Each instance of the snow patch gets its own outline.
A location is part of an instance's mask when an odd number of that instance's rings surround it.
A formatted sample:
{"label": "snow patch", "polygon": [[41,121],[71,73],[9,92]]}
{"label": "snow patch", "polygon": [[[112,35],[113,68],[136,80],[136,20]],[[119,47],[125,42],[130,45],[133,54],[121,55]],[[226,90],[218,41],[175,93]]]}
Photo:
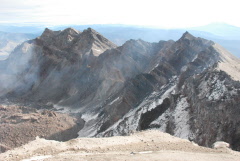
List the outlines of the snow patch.
{"label": "snow patch", "polygon": [[189,117],[189,113],[187,107],[188,109],[189,105],[186,97],[180,97],[177,102],[177,104],[174,110],[175,111],[168,109],[160,116],[149,125],[153,127],[160,126],[157,129],[163,132],[166,132],[166,129],[167,125],[171,118],[173,118],[173,120],[172,120],[174,123],[176,128],[174,130],[174,136],[179,137],[185,139],[189,139],[189,137],[193,137],[190,129],[190,125],[188,123]]}
{"label": "snow patch", "polygon": [[97,118],[98,116],[98,114],[84,113],[86,114],[84,114],[80,117],[86,122],[90,122],[88,121],[93,120]]}
{"label": "snow patch", "polygon": [[186,64],[185,67],[184,65],[181,69],[181,72],[185,72],[187,69],[188,68]]}
{"label": "snow patch", "polygon": [[119,97],[117,97],[117,98],[113,100],[113,101],[108,104],[111,105],[113,104],[121,98]]}
{"label": "snow patch", "polygon": [[96,135],[98,130],[96,129],[98,129],[97,125],[89,122],[87,122],[84,127],[85,128],[81,129],[78,133],[78,137],[92,137]]}
{"label": "snow patch", "polygon": [[188,102],[186,97],[182,97],[178,102],[175,109],[173,113],[174,119],[174,120],[176,127],[174,131],[174,136],[176,136],[184,139],[188,139],[189,137],[190,131],[190,127],[188,123],[189,117],[189,113],[187,109],[189,106]]}
{"label": "snow patch", "polygon": [[78,137],[92,137],[96,135],[98,130],[98,125],[97,125],[99,121],[98,114],[99,116],[98,112],[97,114],[90,113],[86,113],[82,115],[81,118],[85,121],[85,125],[84,125],[83,129],[81,129],[78,133]]}
{"label": "snow patch", "polygon": [[[123,118],[119,120],[113,125],[106,130],[106,132],[112,131],[112,134],[115,136],[120,135],[124,133],[125,134],[129,134],[131,132],[136,130],[138,126],[138,125],[142,110],[138,111],[140,110],[137,108],[136,108],[127,113]],[[103,134],[98,135],[100,136]]]}
{"label": "snow patch", "polygon": [[207,96],[210,101],[214,100],[218,100],[224,96],[227,91],[228,93],[227,89],[224,84],[224,81],[216,80],[216,82],[213,86],[213,90],[211,94],[208,96]]}
{"label": "snow patch", "polygon": [[101,50],[97,49],[93,49],[96,51],[101,52]]}
{"label": "snow patch", "polygon": [[149,71],[150,74],[151,72],[152,71],[159,66],[159,63],[158,63],[150,70]]}
{"label": "snow patch", "polygon": [[[158,98],[157,100],[153,102],[149,105],[146,106],[145,109],[144,113],[148,111],[150,111],[156,107],[157,106],[161,104],[162,104],[163,100],[168,97],[169,97],[169,96],[172,92],[176,92],[174,90],[176,86],[177,85],[173,85],[173,86],[166,90],[165,93],[162,94],[159,100]],[[153,92],[151,96],[156,96],[157,94],[157,92]]]}
{"label": "snow patch", "polygon": [[170,109],[167,109],[164,113],[151,123],[150,126],[154,126],[157,125],[161,127],[159,128],[157,129],[163,132],[166,132],[167,123],[169,120],[170,113]]}
{"label": "snow patch", "polygon": [[[177,78],[175,75],[171,80],[171,82],[164,86],[159,89],[159,91],[155,91],[152,93],[141,102],[139,106],[129,111],[122,119],[118,120],[115,124],[110,127],[104,132],[98,135],[100,136],[104,135],[104,133],[108,132],[112,132],[112,135],[117,136],[115,135],[127,134],[133,132],[131,131],[136,131],[136,130],[138,127],[141,114],[151,110],[155,108],[162,103],[165,98],[169,97],[170,94],[175,93],[175,86],[176,88],[175,82]],[[162,130],[163,131],[165,131],[165,127],[163,125]],[[113,102],[117,101],[116,98]]]}
{"label": "snow patch", "polygon": [[232,87],[230,84],[226,83],[225,84],[225,80],[220,80],[218,75],[214,75],[209,81],[202,81],[200,85],[199,86],[199,91],[200,91],[199,95],[198,95],[200,99],[206,98],[207,99],[210,101],[216,101],[224,99],[231,99],[235,94],[235,97],[238,93],[238,90]]}

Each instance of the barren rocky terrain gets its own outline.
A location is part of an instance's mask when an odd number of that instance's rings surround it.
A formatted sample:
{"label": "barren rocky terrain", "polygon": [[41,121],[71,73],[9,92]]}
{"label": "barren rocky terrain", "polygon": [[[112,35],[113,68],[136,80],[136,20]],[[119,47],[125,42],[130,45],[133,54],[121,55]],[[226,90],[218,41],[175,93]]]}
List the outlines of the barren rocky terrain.
{"label": "barren rocky terrain", "polygon": [[16,106],[0,106],[0,148],[1,152],[23,145],[35,139],[36,136],[40,136],[40,137],[48,139],[52,139],[62,141],[66,141],[73,138],[77,138],[77,133],[82,126],[83,122],[80,120],[67,114],[63,114],[47,110],[39,110],[32,108],[28,107]]}
{"label": "barren rocky terrain", "polygon": [[[211,147],[213,143],[220,140],[229,143],[234,150],[240,150],[240,120],[239,116],[240,112],[239,104],[240,100],[240,60],[213,41],[195,37],[186,31],[178,41],[160,41],[156,43],[151,43],[140,40],[129,40],[121,46],[117,46],[93,29],[89,28],[82,32],[71,28],[60,31],[53,31],[47,28],[40,37],[25,42],[17,47],[6,60],[0,62],[0,104],[11,104],[15,106],[2,106],[0,110],[0,140],[2,152],[14,148],[21,147],[2,154],[0,160],[18,160],[25,159],[32,160],[36,157],[49,160],[110,160],[240,160],[238,153],[228,150],[219,151],[196,146],[188,141],[174,138],[156,131],[144,132],[129,136],[132,132],[153,129],[168,133],[176,137],[193,141],[202,146]],[[76,137],[110,137],[101,139],[87,138],[78,139],[67,141]],[[45,139],[33,140],[38,136]],[[127,137],[111,137],[122,135]],[[29,141],[33,141],[26,145]]]}
{"label": "barren rocky terrain", "polygon": [[65,142],[61,142],[43,139],[38,137],[33,141],[21,147],[6,152],[0,155],[0,160],[11,161],[17,160],[26,161],[42,160],[47,161],[55,161],[66,160],[77,161],[81,160],[86,161],[90,160],[107,161],[129,160],[134,161],[150,160],[167,161],[193,161],[191,160],[200,161],[240,161],[240,153],[225,148],[213,149],[201,147],[194,143],[187,140],[174,137],[168,134],[153,130],[149,130],[147,131],[140,132],[127,136],[118,136],[106,138],[78,138]]}

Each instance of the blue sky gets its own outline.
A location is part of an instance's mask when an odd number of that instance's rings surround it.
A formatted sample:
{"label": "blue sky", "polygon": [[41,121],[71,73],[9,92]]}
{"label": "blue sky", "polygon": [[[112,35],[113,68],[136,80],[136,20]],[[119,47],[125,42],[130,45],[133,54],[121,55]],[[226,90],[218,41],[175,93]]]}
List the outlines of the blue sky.
{"label": "blue sky", "polygon": [[0,0],[0,23],[13,23],[21,25],[26,24],[62,25],[75,24],[79,25],[88,24],[115,24],[138,25],[167,28],[178,28],[200,26],[216,22],[223,22],[240,27],[239,15],[240,15],[239,5],[239,0],[163,0],[89,0],[22,0]]}

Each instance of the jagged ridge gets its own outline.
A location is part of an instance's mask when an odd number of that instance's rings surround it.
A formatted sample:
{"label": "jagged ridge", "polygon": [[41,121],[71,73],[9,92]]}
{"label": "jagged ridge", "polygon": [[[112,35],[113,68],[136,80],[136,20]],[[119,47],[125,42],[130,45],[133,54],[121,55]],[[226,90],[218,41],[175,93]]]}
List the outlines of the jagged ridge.
{"label": "jagged ridge", "polygon": [[[92,29],[85,30],[81,33],[72,29],[67,29],[63,31],[53,31],[46,29],[42,36],[32,41],[27,42],[18,47],[9,59],[8,69],[12,67],[17,60],[15,55],[25,59],[26,53],[32,58],[27,61],[31,66],[24,66],[18,78],[20,83],[7,90],[4,96],[8,101],[22,103],[35,107],[47,106],[56,110],[79,113],[80,117],[85,120],[85,125],[79,132],[79,136],[101,136],[124,135],[136,130],[144,130],[150,128],[156,128],[182,138],[193,140],[205,146],[209,146],[218,139],[224,139],[238,149],[240,145],[234,143],[238,138],[238,125],[240,121],[237,116],[239,100],[239,81],[233,81],[238,79],[239,71],[239,60],[211,41],[195,37],[187,32],[177,41],[161,41],[157,43],[150,43],[140,40],[130,40],[118,48],[108,40]],[[235,118],[227,121],[225,126],[219,128],[219,132],[213,131],[219,127],[210,120],[211,115],[223,109],[227,111],[229,117]],[[235,131],[225,132],[227,126],[235,128]],[[214,121],[222,122],[222,118],[212,117]],[[210,122],[205,126],[201,126],[204,122]],[[154,113],[152,120],[147,119]],[[234,84],[234,88],[229,88],[230,84]],[[205,133],[211,136],[206,138]],[[220,95],[215,95],[219,91]]]}

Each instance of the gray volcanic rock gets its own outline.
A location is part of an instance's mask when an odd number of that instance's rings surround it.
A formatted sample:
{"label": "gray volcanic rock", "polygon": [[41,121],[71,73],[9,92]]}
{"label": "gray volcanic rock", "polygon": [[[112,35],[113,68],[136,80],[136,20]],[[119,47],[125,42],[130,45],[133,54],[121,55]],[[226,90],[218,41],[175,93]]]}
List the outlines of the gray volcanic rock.
{"label": "gray volcanic rock", "polygon": [[[239,149],[238,141],[239,129],[238,127],[239,121],[238,117],[239,113],[239,96],[240,85],[239,80],[235,81],[240,73],[239,68],[240,61],[223,50],[218,50],[219,46],[210,41],[207,41],[199,38],[195,38],[187,33],[166,52],[159,64],[150,72],[148,77],[151,77],[150,86],[147,85],[150,80],[145,80],[144,83],[138,78],[139,84],[134,79],[130,84],[136,85],[139,90],[135,93],[131,93],[126,96],[123,93],[123,99],[118,99],[112,103],[110,109],[114,108],[113,104],[117,104],[116,108],[119,113],[124,110],[122,103],[127,102],[129,105],[129,111],[111,126],[113,119],[108,119],[107,124],[99,124],[101,133],[96,135],[101,136],[126,135],[136,130],[143,130],[151,128],[156,128],[182,138],[193,140],[198,143],[205,146],[211,146],[216,140],[224,140],[230,143],[234,149]],[[220,64],[224,64],[229,68],[223,69]],[[140,96],[136,100],[134,105],[132,102],[136,96]],[[204,91],[199,99],[200,88]],[[136,91],[131,86],[127,91]],[[113,112],[109,112],[109,115],[117,116]],[[128,97],[131,101],[126,101]],[[142,88],[138,88],[144,85],[146,85]]]}
{"label": "gray volcanic rock", "polygon": [[233,56],[220,46],[211,41],[195,37],[187,32],[177,41],[161,41],[157,43],[149,43],[142,40],[130,40],[118,47],[92,29],[88,29],[81,32],[69,28],[62,31],[52,31],[47,28],[39,38],[24,43],[16,49],[6,62],[6,72],[0,78],[3,85],[6,78],[11,78],[10,84],[2,86],[1,100],[26,105],[38,108],[42,106],[69,113],[78,113],[85,122],[84,127],[78,132],[79,136],[102,136],[127,135],[133,131],[155,128],[179,137],[191,140],[208,147],[218,140],[228,141],[234,149],[239,149],[240,145],[236,143],[239,139],[239,121],[238,117],[239,112],[240,70],[240,60]]}
{"label": "gray volcanic rock", "polygon": [[[72,79],[67,80],[68,79],[67,74],[72,77],[74,73],[79,76],[88,69],[88,63],[94,62],[96,58],[93,54],[95,54],[94,50],[104,51],[108,49],[117,47],[113,43],[109,42],[99,34],[91,29],[86,30],[82,33],[72,29],[67,29],[63,31],[52,31],[47,28],[40,37],[34,40],[26,42],[17,48],[15,50],[5,62],[6,64],[5,69],[8,73],[5,74],[14,81],[17,79],[17,86],[15,82],[10,82],[6,88],[8,95],[23,95],[22,91],[19,93],[17,89],[23,87],[25,80],[30,84],[26,87],[24,87],[26,97],[33,101],[45,99],[44,97],[59,101],[67,89],[59,89],[60,84],[68,83],[65,85],[67,86],[72,83]],[[46,89],[53,91],[46,95],[45,93]],[[17,75],[18,79],[11,78]],[[57,92],[61,96],[55,96]],[[4,77],[4,81],[9,78]],[[31,78],[34,82],[29,82]],[[13,86],[9,90],[8,86]],[[13,90],[13,93],[8,93]],[[11,85],[15,83],[15,86]]]}
{"label": "gray volcanic rock", "polygon": [[239,126],[240,121],[239,117],[240,111],[239,105],[240,101],[240,85],[239,81],[233,81],[229,75],[222,71],[217,71],[211,68],[194,77],[187,79],[182,88],[181,94],[185,96],[188,100],[189,106],[189,114],[191,118],[190,126],[192,133],[196,136],[192,139],[202,145],[210,147],[216,140],[223,140],[227,142],[231,145],[233,149],[240,150],[239,140],[240,138],[239,134],[240,132]]}
{"label": "gray volcanic rock", "polygon": [[54,46],[58,48],[63,49],[67,48],[72,43],[74,39],[76,39],[81,32],[73,29],[72,28],[68,28],[62,31],[53,31],[47,28],[46,28],[42,35],[39,38],[43,41],[45,45],[50,46]]}
{"label": "gray volcanic rock", "polygon": [[75,51],[79,51],[83,50],[82,52],[84,52],[84,50],[88,50],[91,49],[91,53],[90,51],[85,51],[90,53],[87,54],[93,54],[94,56],[98,56],[108,49],[114,48],[118,47],[117,46],[108,40],[100,34],[94,30],[90,28],[87,28],[89,29],[83,31],[83,32],[77,41],[77,43],[78,45],[73,47]]}
{"label": "gray volcanic rock", "polygon": [[[63,31],[52,31],[47,28],[40,37],[34,40],[26,42],[17,48],[7,61],[6,70],[9,77],[12,81],[18,79],[17,84],[12,82],[6,87],[7,99],[19,102],[32,102],[34,104],[47,104],[59,106],[66,106],[72,108],[76,108],[79,110],[89,107],[93,109],[100,107],[109,97],[116,93],[124,86],[124,82],[140,73],[147,71],[146,68],[149,68],[149,63],[161,48],[165,48],[165,44],[170,44],[173,42],[161,42],[152,44],[139,40],[131,40],[120,47],[116,48],[116,46],[98,33],[92,29],[87,29],[82,32],[78,32],[73,29],[66,29]],[[17,75],[17,78],[11,78]]]}

